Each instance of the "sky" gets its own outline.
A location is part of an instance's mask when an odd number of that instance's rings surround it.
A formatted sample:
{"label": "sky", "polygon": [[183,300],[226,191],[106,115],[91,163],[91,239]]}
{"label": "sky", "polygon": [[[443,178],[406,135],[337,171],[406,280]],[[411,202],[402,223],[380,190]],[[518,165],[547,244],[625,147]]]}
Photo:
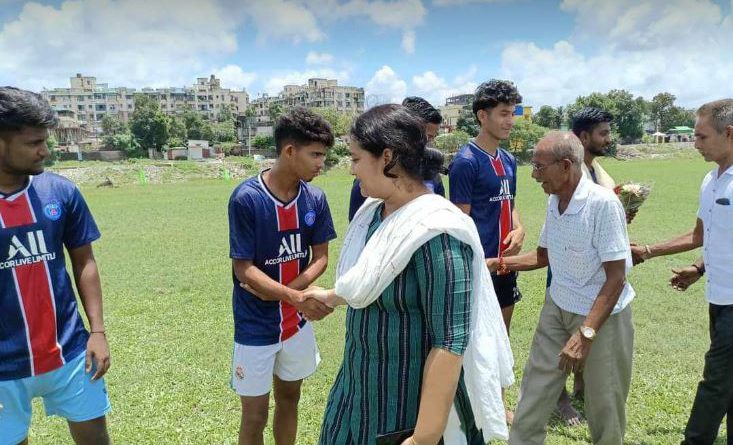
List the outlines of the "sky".
{"label": "sky", "polygon": [[252,100],[262,94],[275,95],[287,84],[302,84],[312,77],[336,78],[340,84],[365,87],[367,105],[400,101],[406,95],[421,95],[438,107],[448,96],[472,92],[479,83],[493,78],[513,80],[529,106],[564,105],[592,92],[623,88],[648,99],[662,91],[672,92],[682,106],[695,107],[709,100],[733,96],[733,0],[227,0],[0,0],[0,84],[35,90],[69,86],[69,78],[80,72],[112,87],[181,87],[193,84],[196,78],[215,74],[226,88],[247,89]]}

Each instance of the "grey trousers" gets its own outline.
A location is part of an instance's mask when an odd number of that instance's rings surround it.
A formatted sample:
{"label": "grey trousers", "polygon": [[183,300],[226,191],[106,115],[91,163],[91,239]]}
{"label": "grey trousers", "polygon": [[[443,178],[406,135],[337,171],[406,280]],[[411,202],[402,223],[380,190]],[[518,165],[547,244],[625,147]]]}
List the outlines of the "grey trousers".
{"label": "grey trousers", "polygon": [[[586,416],[593,443],[604,445],[622,445],[626,422],[625,405],[631,382],[634,332],[631,307],[627,306],[623,311],[609,317],[597,334],[584,367]],[[559,354],[572,334],[578,331],[586,317],[561,310],[547,294],[531,347],[520,389],[520,395],[509,440],[511,445],[526,445],[543,444],[546,437],[546,427],[568,375],[559,369]]]}

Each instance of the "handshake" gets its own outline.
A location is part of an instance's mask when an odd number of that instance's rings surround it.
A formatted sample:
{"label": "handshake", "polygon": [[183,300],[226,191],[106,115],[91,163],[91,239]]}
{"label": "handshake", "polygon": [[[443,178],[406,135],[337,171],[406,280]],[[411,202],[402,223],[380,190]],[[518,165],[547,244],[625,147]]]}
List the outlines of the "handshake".
{"label": "handshake", "polygon": [[[322,319],[331,314],[337,305],[345,304],[344,300],[337,296],[334,289],[326,289],[316,286],[311,286],[304,290],[291,290],[289,298],[281,300],[290,304],[300,312],[307,321],[317,321]],[[272,298],[268,298],[261,294],[245,283],[240,283],[240,286],[252,294],[265,301],[272,301]]]}

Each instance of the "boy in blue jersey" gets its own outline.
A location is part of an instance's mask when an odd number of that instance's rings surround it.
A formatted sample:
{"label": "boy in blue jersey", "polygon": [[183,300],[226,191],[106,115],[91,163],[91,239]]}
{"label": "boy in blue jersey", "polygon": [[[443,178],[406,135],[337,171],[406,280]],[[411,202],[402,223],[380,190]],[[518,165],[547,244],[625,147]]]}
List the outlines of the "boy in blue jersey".
{"label": "boy in blue jersey", "polygon": [[[101,236],[80,191],[67,179],[44,171],[43,163],[49,155],[47,144],[50,129],[58,123],[55,113],[39,94],[3,86],[0,90],[0,445],[26,444],[32,413],[32,398],[42,397],[47,415],[58,415],[67,419],[71,434],[76,444],[111,444],[105,421],[110,405],[102,377],[110,367],[110,353],[105,334],[100,280],[91,244]],[[91,332],[87,331],[79,314],[75,295],[65,264],[64,246],[68,254],[79,295],[85,311]]]}
{"label": "boy in blue jersey", "polygon": [[[477,227],[486,258],[491,258],[515,255],[521,250],[525,234],[514,200],[516,193],[516,160],[509,152],[499,147],[500,142],[508,138],[514,123],[514,108],[523,99],[512,82],[492,80],[482,83],[476,90],[472,107],[474,115],[480,125],[480,134],[459,150],[449,168],[449,186],[450,200],[473,219]],[[492,280],[508,333],[515,303],[522,298],[517,285],[517,273],[492,274]],[[512,414],[507,411],[507,421],[511,424]]]}
{"label": "boy in blue jersey", "polygon": [[263,444],[263,431],[267,423],[270,390],[274,388],[275,406],[273,428],[275,443],[279,445],[293,445],[296,439],[298,405],[302,380],[315,372],[320,358],[313,331],[308,320],[318,320],[329,314],[332,309],[315,300],[304,299],[303,291],[325,271],[328,261],[328,242],[336,236],[326,197],[321,190],[308,184],[323,168],[327,150],[334,144],[334,138],[329,125],[323,118],[304,108],[297,108],[280,118],[275,126],[274,135],[278,157],[273,168],[245,181],[235,189],[229,201],[230,253],[233,262],[235,342],[232,372],[232,387],[241,398],[242,412],[239,439],[239,445]]}
{"label": "boy in blue jersey", "polygon": [[[425,124],[425,128],[429,147],[438,133],[439,127],[442,122],[442,117],[439,111],[432,106],[428,101],[420,97],[415,96],[405,97],[402,103],[403,106],[422,119]],[[356,212],[366,200],[366,197],[362,195],[359,181],[355,179],[352,186],[349,209],[348,220],[351,221]],[[430,191],[441,196],[445,197],[445,191],[440,173],[424,182]],[[443,154],[434,149],[426,150],[426,155],[440,155]]]}

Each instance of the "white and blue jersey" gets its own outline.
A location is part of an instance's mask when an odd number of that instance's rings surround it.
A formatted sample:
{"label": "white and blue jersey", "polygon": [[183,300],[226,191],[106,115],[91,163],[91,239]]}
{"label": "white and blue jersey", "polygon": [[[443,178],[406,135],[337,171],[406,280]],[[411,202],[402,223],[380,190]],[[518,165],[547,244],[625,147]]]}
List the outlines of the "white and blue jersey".
{"label": "white and blue jersey", "polygon": [[472,140],[459,150],[449,168],[449,188],[450,200],[456,204],[470,204],[471,208],[470,215],[477,227],[486,258],[499,257],[508,246],[502,243],[513,227],[512,213],[516,191],[516,173],[517,165],[514,156],[500,147],[493,156],[479,147]]}
{"label": "white and blue jersey", "polygon": [[[231,259],[249,260],[272,279],[286,285],[298,276],[307,266],[311,259],[311,246],[325,243],[335,238],[336,234],[325,194],[321,190],[302,181],[296,197],[286,204],[270,193],[261,175],[242,182],[233,192],[229,202],[230,254]],[[236,343],[249,346],[261,346],[275,344],[294,336],[307,322],[291,304],[279,301],[263,301],[242,288],[238,279],[233,273],[233,305]]]}
{"label": "white and blue jersey", "polygon": [[8,195],[0,194],[0,381],[21,379],[54,371],[85,351],[88,336],[78,311],[75,294],[65,264],[64,246],[68,249],[78,248],[99,239],[100,233],[80,192],[72,182],[55,174],[47,172],[29,178],[29,182],[21,191]]}

